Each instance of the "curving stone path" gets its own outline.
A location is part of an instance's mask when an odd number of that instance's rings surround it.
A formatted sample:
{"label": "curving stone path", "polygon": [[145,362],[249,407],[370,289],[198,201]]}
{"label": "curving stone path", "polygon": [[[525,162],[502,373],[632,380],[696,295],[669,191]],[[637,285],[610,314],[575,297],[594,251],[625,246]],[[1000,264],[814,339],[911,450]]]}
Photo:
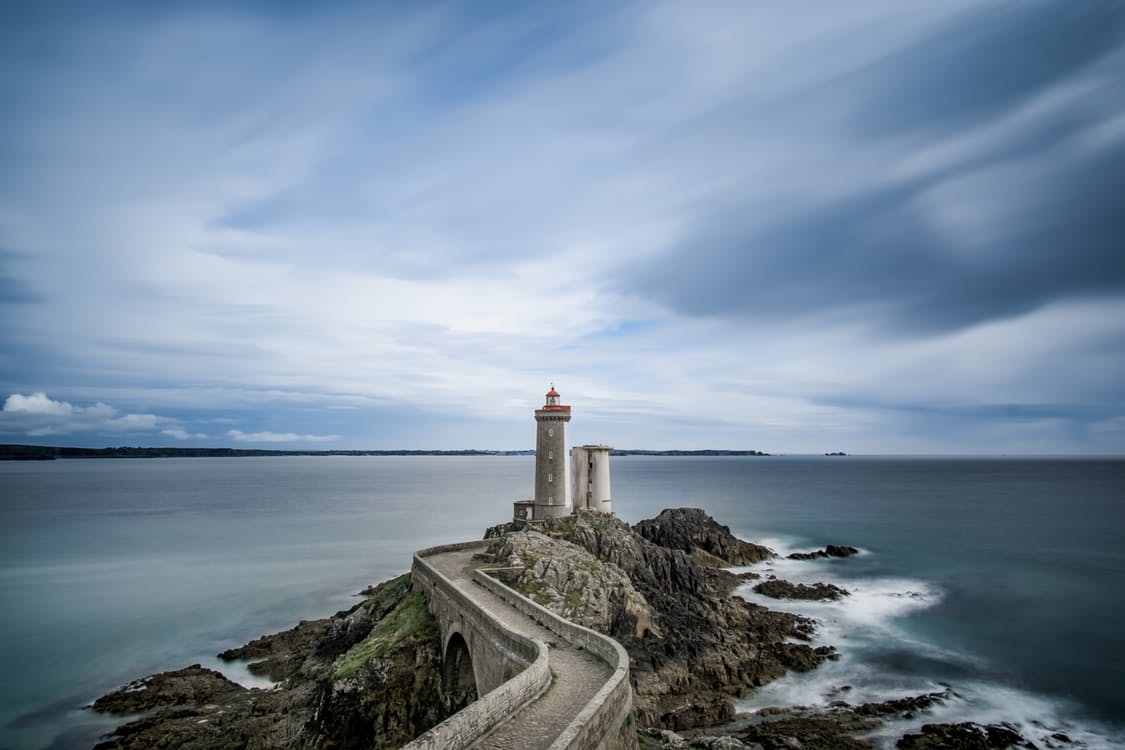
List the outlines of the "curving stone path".
{"label": "curving stone path", "polygon": [[549,665],[555,680],[549,689],[510,720],[500,725],[470,747],[474,750],[546,750],[610,678],[611,670],[604,662],[582,649],[572,646],[473,581],[466,570],[476,549],[433,554],[426,559],[465,594],[477,602],[510,628],[529,637],[545,641],[549,647]]}

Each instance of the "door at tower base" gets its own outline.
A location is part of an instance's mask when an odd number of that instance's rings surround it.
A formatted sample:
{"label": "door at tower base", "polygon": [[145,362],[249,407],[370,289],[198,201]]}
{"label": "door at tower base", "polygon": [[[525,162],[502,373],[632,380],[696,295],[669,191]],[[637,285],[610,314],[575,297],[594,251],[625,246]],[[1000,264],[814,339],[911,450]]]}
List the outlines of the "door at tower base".
{"label": "door at tower base", "polygon": [[609,462],[611,447],[603,445],[574,446],[571,452],[571,462],[574,474],[572,490],[573,496],[573,506],[575,510],[583,509],[594,510],[608,514],[612,512]]}

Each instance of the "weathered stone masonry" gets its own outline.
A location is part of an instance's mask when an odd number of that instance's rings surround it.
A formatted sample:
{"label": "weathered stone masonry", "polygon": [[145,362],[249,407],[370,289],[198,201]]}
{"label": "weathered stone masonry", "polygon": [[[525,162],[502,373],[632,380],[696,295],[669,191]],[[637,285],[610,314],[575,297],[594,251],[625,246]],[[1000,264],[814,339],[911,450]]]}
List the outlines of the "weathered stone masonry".
{"label": "weathered stone masonry", "polygon": [[543,693],[551,684],[546,644],[525,637],[506,628],[490,614],[479,607],[439,572],[425,561],[425,557],[444,552],[480,547],[482,542],[469,542],[425,549],[415,553],[412,571],[413,584],[426,595],[430,609],[439,623],[443,646],[443,658],[454,634],[459,634],[468,645],[477,681],[479,699],[405,746],[403,750],[463,750],[494,726],[509,718],[520,708]]}
{"label": "weathered stone masonry", "polygon": [[[443,651],[457,634],[468,644],[478,682],[479,699],[406,746],[410,750],[458,749],[467,747],[501,721],[518,716],[518,711],[551,687],[546,644],[515,633],[459,590],[456,585],[424,560],[427,556],[482,547],[484,542],[469,542],[423,550],[415,554],[413,572],[415,585],[425,593],[442,632]],[[523,596],[479,569],[472,573],[472,581],[572,645],[586,650],[609,666],[611,675],[550,746],[550,750],[632,750],[637,747],[636,733],[631,724],[632,697],[627,653],[615,640],[565,620]],[[495,682],[507,676],[507,681]]]}

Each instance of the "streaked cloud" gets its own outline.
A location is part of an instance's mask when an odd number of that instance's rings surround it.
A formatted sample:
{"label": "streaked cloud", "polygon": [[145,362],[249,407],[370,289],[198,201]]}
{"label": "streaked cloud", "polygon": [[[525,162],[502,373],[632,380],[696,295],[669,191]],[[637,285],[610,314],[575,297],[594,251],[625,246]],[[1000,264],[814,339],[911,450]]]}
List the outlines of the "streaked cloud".
{"label": "streaked cloud", "polygon": [[292,433],[260,432],[248,434],[238,430],[228,430],[227,435],[237,441],[241,442],[264,443],[290,443],[331,442],[338,439],[339,435],[303,435]]}
{"label": "streaked cloud", "polygon": [[645,2],[614,5],[527,3],[509,7],[327,3],[299,11],[260,3],[78,9],[62,17],[30,4],[0,12],[0,308],[0,392],[72,406],[69,415],[2,412],[0,440],[63,427],[93,444],[127,430],[152,439],[352,447],[526,447],[528,414],[551,379],[577,407],[574,434],[631,447],[745,447],[776,451],[1118,451],[1125,449],[1125,270],[1119,202],[1125,183],[1125,8],[1116,3],[994,3],[963,0],[920,6],[873,0],[817,9],[815,17],[773,4]]}
{"label": "streaked cloud", "polygon": [[178,429],[166,429],[161,431],[161,434],[174,438],[179,441],[198,440],[206,439],[210,436],[204,433],[190,433],[185,430],[176,428]]}

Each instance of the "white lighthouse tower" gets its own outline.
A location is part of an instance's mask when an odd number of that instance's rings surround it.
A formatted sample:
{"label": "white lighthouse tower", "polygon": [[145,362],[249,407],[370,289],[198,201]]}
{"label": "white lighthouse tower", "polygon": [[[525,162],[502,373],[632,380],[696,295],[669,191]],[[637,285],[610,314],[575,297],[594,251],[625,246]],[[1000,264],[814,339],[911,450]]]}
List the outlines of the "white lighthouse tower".
{"label": "white lighthouse tower", "polygon": [[609,459],[612,448],[607,445],[585,445],[574,447],[571,452],[574,476],[573,491],[573,507],[575,511],[582,509],[593,510],[608,514],[612,513],[610,473],[609,468]]}

